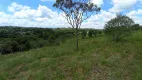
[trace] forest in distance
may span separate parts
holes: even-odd
[[[51,46],[60,45],[60,43],[62,43],[66,41],[66,39],[72,38],[74,35],[74,31],[70,28],[57,28],[53,29],[49,28],[30,28],[18,27],[10,26],[2,27],[1,25],[0,30],[0,53],[3,54],[8,54],[18,52],[26,51],[30,49],[40,48],[46,46]],[[86,38],[87,36],[90,37],[98,35],[100,35],[104,32],[102,30],[88,29],[81,29],[80,31],[80,35],[82,38]]]

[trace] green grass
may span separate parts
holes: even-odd
[[[78,51],[75,50],[75,43],[73,39],[71,39],[67,41],[59,46],[48,46],[43,48],[30,50],[30,51],[7,55],[0,55],[0,80],[142,80],[142,31],[138,31],[133,34],[133,35],[126,38],[125,41],[119,42],[120,43],[111,42],[104,36],[100,36],[92,38],[82,39],[79,40],[80,42],[79,46],[80,50]]]

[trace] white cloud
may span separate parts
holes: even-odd
[[[14,15],[15,18],[26,18],[30,19],[37,18],[42,18],[40,19],[44,18],[42,19],[49,18],[53,18],[58,16],[58,13],[56,12],[54,12],[50,9],[45,6],[43,6],[39,5],[38,9],[30,9],[30,8],[25,10],[21,9],[23,10],[17,11],[15,12]]]
[[[14,12],[17,11],[30,9],[31,8],[27,6],[23,6],[18,4],[14,2],[15,3],[12,3],[9,7],[8,5],[8,9],[10,12]]]
[[[47,7],[46,6],[38,5],[40,6],[36,9],[32,9],[28,6],[26,6],[20,5],[14,2],[15,3],[12,3],[9,7],[8,5],[8,9],[11,13],[12,11],[12,14],[7,14],[3,12],[0,12],[0,25],[8,25],[17,26],[32,27],[32,26],[35,27],[68,27],[66,26],[70,27],[69,26],[66,21],[65,21],[61,15],[61,12],[60,14],[54,11],[53,11]]]
[[[85,28],[92,28],[99,29],[103,29],[106,22],[115,17],[115,14],[113,13],[101,10],[101,12],[99,14],[93,15],[85,22],[83,23],[82,27]]]
[[[5,12],[0,12],[0,25],[8,25],[9,23],[9,21],[11,17],[12,16],[4,13]]]
[[[136,6],[136,3],[140,0],[111,0],[113,7],[108,11],[113,12],[120,12],[124,10],[127,10],[132,9],[135,4]]]
[[[140,10],[135,10],[131,11],[128,13],[126,15],[133,19],[135,22],[136,23],[138,23],[142,25],[142,9],[138,9]]]
[[[91,2],[95,4],[100,7],[101,7],[102,3],[103,5],[103,0],[91,0]]]

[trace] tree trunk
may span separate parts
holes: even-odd
[[[78,41],[78,29],[76,29],[76,49],[79,50]]]

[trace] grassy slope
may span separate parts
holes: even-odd
[[[142,68],[141,70],[142,64],[142,32],[139,31],[134,34],[130,37],[125,40],[128,40],[120,43],[110,43],[104,36],[100,36],[100,37],[81,40],[80,41],[80,49],[79,51],[75,51],[75,43],[73,40],[69,40],[60,46],[45,47],[40,49],[35,49],[25,52],[15,54],[7,55],[0,55],[0,80],[8,80],[6,79],[15,80],[66,80],[142,80]]]

